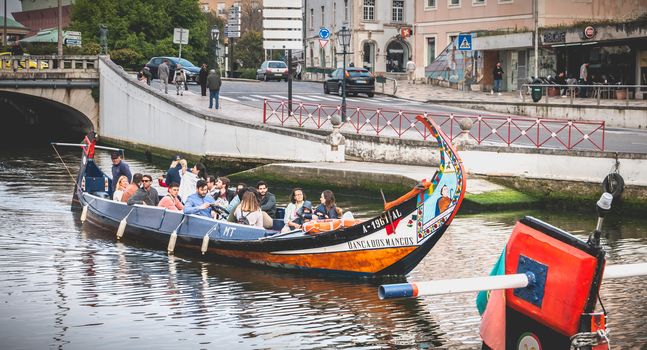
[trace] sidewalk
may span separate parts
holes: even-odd
[[[393,94],[390,88],[385,89],[385,94],[391,96],[423,102],[436,103],[483,103],[506,104],[522,104],[524,103],[518,91],[510,92],[504,92],[499,95],[488,92],[463,91],[455,89],[429,84],[408,84],[406,80],[398,81],[397,93]],[[525,95],[525,104],[538,105],[557,105],[562,106],[571,104],[571,99],[558,96],[552,97],[542,96],[542,98],[538,103],[533,102],[530,95]],[[627,100],[607,99],[600,99],[600,107],[610,107],[627,108]],[[593,98],[573,98],[573,106],[580,106],[593,107],[597,106],[597,99]],[[628,107],[638,107],[647,108],[647,100],[628,100]],[[375,91],[382,91],[378,87]]]

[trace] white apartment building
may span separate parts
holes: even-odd
[[[342,47],[337,41],[337,33],[345,23],[352,33],[347,64],[351,62],[357,67],[364,67],[376,74],[395,75],[403,75],[407,60],[414,55],[415,49],[412,37],[401,36],[402,30],[412,29],[414,21],[414,0],[304,0],[305,40],[306,57],[305,61],[306,71],[313,72],[326,72],[342,66]],[[327,28],[332,34],[329,42],[323,46],[319,39],[319,31],[322,27]]]

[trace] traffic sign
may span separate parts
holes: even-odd
[[[458,49],[461,51],[471,51],[472,49],[472,38],[471,34],[467,33],[469,34],[459,34],[457,39],[458,43]]]
[[[263,35],[263,49],[303,49],[302,32],[303,17],[302,0],[264,0],[263,3],[263,23],[268,25],[264,26]]]
[[[327,28],[323,27],[321,27],[319,31],[319,36],[320,40],[325,40],[327,41],[330,37],[330,32]]]
[[[180,28],[174,28],[173,43],[176,44],[184,44],[184,45],[188,44],[189,35],[189,31],[188,29]]]
[[[320,39],[319,41],[321,49],[322,48],[323,48],[328,44],[329,40]]]

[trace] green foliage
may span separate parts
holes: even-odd
[[[256,68],[242,68],[237,71],[240,72],[240,78],[247,79],[256,79]]]
[[[136,69],[142,65],[137,62],[141,62],[142,57],[141,53],[129,48],[122,49],[118,49],[111,51],[111,58],[116,64],[120,65],[125,68]]]
[[[247,68],[254,68],[254,72],[260,66],[264,59],[263,41],[261,33],[257,31],[249,31],[243,34],[239,40],[235,41],[234,48],[234,57],[238,60],[242,62],[242,67]]]
[[[178,56],[179,46],[172,43],[173,29],[177,27],[187,28],[190,32],[188,45],[183,45],[182,52],[183,57],[197,64],[207,59],[208,55],[207,51],[209,38],[206,16],[201,13],[198,2],[194,0],[132,0],[128,1],[112,0],[76,0],[72,8],[70,30],[82,31],[84,45],[91,44],[94,51],[99,43],[99,25],[104,24],[108,29],[108,51],[113,59],[118,60],[127,66],[140,67],[152,57],[157,56]]]

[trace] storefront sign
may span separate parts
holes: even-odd
[[[588,39],[594,38],[597,33],[597,32],[595,28],[591,26],[587,26],[584,30],[584,37]]]
[[[552,31],[550,32],[545,32],[543,35],[543,42],[544,44],[549,43],[561,43],[565,42],[566,36],[566,32],[564,31]]]

